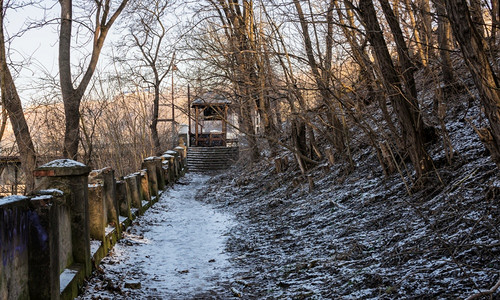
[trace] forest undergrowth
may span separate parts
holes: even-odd
[[[303,175],[295,164],[291,153],[283,152],[280,157],[288,156],[290,163],[278,174],[274,163],[275,157],[266,157],[256,164],[239,164],[227,172],[214,176],[210,183],[211,188],[198,196],[200,200],[211,203],[236,215],[238,225],[231,230],[228,240],[227,249],[236,265],[242,269],[224,290],[230,295],[248,299],[262,298],[267,299],[452,299],[474,297],[487,299],[500,297],[500,291],[494,288],[500,278],[500,181],[499,172],[474,130],[481,115],[473,93],[468,90],[466,81],[465,87],[451,99],[447,99],[448,111],[445,122],[454,153],[450,164],[447,159],[442,140],[436,139],[426,147],[434,162],[435,170],[423,184],[412,186],[410,162],[399,162],[400,171],[386,176],[370,146],[360,138],[351,144],[353,167],[344,160],[338,160],[334,165],[324,161]],[[419,98],[425,109],[431,109],[434,97],[433,88],[426,87],[425,74],[419,74],[421,83]],[[215,298],[220,297],[221,289],[210,294]],[[490,289],[490,293],[481,296],[481,292]]]

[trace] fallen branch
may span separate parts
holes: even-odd
[[[492,295],[500,286],[500,278],[495,285],[490,289],[488,290],[484,290],[472,295],[465,299],[468,300],[476,299],[483,296],[485,296]]]

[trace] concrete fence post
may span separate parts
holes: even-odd
[[[90,249],[89,211],[88,196],[88,175],[91,169],[84,164],[68,159],[60,159],[48,163],[38,168],[34,171],[35,181],[35,190],[57,189],[62,191],[65,196],[65,201],[70,211],[72,252],[74,262],[81,264],[85,272],[85,276],[89,276],[92,271]]]
[[[185,173],[185,169],[187,164],[187,147],[178,145],[180,146],[178,146],[173,149],[179,153],[180,161],[180,174],[182,177]]]
[[[128,185],[125,180],[120,180],[116,182],[116,192],[119,206],[120,214],[121,216],[126,217],[132,219],[131,208],[131,201],[132,203],[130,189]]]
[[[173,170],[174,177],[174,181],[178,179],[180,176],[181,171],[180,164],[180,155],[178,151],[173,150],[169,150],[164,153],[173,156],[171,159]]]
[[[119,237],[121,231],[119,219],[119,207],[117,198],[116,193],[116,179],[114,175],[114,171],[111,167],[107,167],[100,170],[93,170],[89,175],[89,179],[90,183],[94,184],[98,183],[102,183],[103,187],[103,192],[104,200],[106,204],[105,207],[107,215],[107,219],[108,223],[115,227]]]
[[[156,198],[159,194],[159,187],[156,167],[157,169],[157,157],[147,157],[143,162],[141,168],[146,170],[148,177],[149,185],[151,192],[151,197],[156,196]]]
[[[106,202],[104,198],[104,188],[103,184],[93,184],[89,184],[88,199],[89,199],[90,231],[90,238],[101,241],[105,244],[106,228],[108,223]]]
[[[169,172],[169,162],[168,158],[165,158],[162,154],[162,171],[166,186],[170,185]]]
[[[48,195],[33,197],[30,202],[32,210],[29,227],[29,258],[28,262],[29,268],[29,289],[30,299],[60,299],[60,294],[59,245],[59,210],[52,196]]]
[[[158,187],[160,191],[164,190],[167,184],[166,185],[166,180],[165,175],[163,171],[163,163],[165,159],[164,158],[160,156],[161,157],[156,157],[155,160],[156,171],[158,183]]]
[[[29,198],[22,196],[10,196],[0,199],[0,299],[29,299],[29,293],[28,280],[29,272],[28,254],[29,220]]]
[[[175,183],[175,174],[174,161],[175,157],[169,154],[164,153],[162,156],[167,163],[168,167],[167,168],[167,172],[166,179],[169,184],[171,184]]]
[[[150,182],[148,177],[148,173],[146,169],[144,169],[140,171],[140,181],[141,201],[150,201],[151,199],[152,192],[151,191]]]
[[[128,188],[130,192],[131,200],[131,207],[139,209],[143,206],[142,205],[141,201],[142,201],[140,185],[140,173],[134,173],[124,177],[124,179],[127,184]]]

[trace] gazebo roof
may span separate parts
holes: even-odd
[[[214,106],[225,105],[230,105],[232,102],[222,95],[214,93],[215,92],[208,92],[192,101],[192,106],[211,106],[216,105]]]

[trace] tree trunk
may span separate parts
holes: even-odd
[[[497,35],[498,30],[500,13],[500,9],[499,0],[492,0],[491,3],[491,16],[492,22],[491,27],[490,48],[494,49],[493,45],[496,45]]]
[[[154,149],[154,154],[156,155],[160,155],[162,154],[160,142],[160,138],[158,135],[158,116],[160,108],[160,85],[157,80],[154,88],[155,90],[154,98],[153,103],[153,115],[151,118],[151,138],[153,139]],[[172,137],[174,133],[172,131]]]
[[[258,111],[264,122],[264,131],[269,147],[272,156],[277,156],[279,149],[276,142],[279,136],[274,116],[276,113],[272,108],[269,93],[269,89],[273,87],[273,71],[269,54],[269,52],[263,30],[261,27],[259,33],[260,37],[255,41],[251,41],[255,50],[257,65],[258,63],[257,73],[259,85],[257,86],[258,90],[259,100]],[[257,44],[257,40],[263,41],[259,44]],[[257,56],[259,52],[261,56]]]
[[[336,8],[340,26],[351,49],[353,57],[360,67],[360,73],[359,78],[366,82],[369,97],[369,101],[365,100],[366,103],[377,102],[381,101],[380,93],[378,93],[379,87],[376,80],[372,64],[370,59],[363,47],[357,42],[358,38],[356,34],[358,32],[352,9],[346,7],[345,11],[347,16],[348,24],[344,21],[343,11],[338,4],[338,0],[334,0],[333,3]]]
[[[430,9],[430,5],[429,0],[419,0],[419,6],[421,17],[423,22],[421,27],[423,32],[421,36],[423,36],[426,57],[433,57],[433,43],[432,36],[433,38],[432,29],[432,17]]]
[[[484,31],[485,29],[484,25],[485,23],[483,17],[482,7],[481,4],[481,0],[469,0],[470,4],[470,10],[469,10],[472,23],[473,24],[477,31],[477,32],[484,42],[485,35]]]
[[[474,82],[480,93],[480,100],[490,124],[490,128],[485,128],[479,132],[481,139],[491,153],[492,160],[500,167],[500,87],[498,79],[489,62],[484,47],[484,42],[473,21],[465,0],[445,0],[446,7],[454,35],[458,42],[467,65],[472,75]]]
[[[307,20],[306,21],[300,2],[297,0],[293,0],[298,15],[302,31],[303,40],[308,62],[315,80],[317,86],[324,102],[330,111],[329,116],[333,123],[331,124],[335,130],[333,132],[334,138],[337,142],[334,146],[339,153],[343,153],[345,149],[345,138],[344,133],[345,131],[341,122],[336,114],[331,102],[331,92],[329,88],[330,76],[330,70],[323,66],[322,75],[320,72],[320,67],[316,61],[314,54],[311,38],[309,34],[309,30]],[[331,42],[332,37],[327,35],[327,43]],[[333,2],[331,2],[329,14],[331,14],[333,7]],[[326,66],[331,65],[331,61],[327,61]],[[331,55],[327,55],[327,59],[331,59]],[[329,30],[328,34],[332,34],[331,30]],[[332,50],[331,49],[327,49],[327,53]],[[307,108],[303,107],[301,108],[304,110]],[[332,21],[330,25],[334,23]]]
[[[72,18],[72,0],[60,0],[59,2],[61,6],[61,21],[59,43],[59,67],[61,90],[64,104],[65,118],[65,123],[64,146],[63,155],[68,158],[76,159],[78,149],[79,133],[79,126],[80,114],[79,110],[81,97],[76,95],[76,91],[73,87],[71,72],[71,50]]]
[[[304,159],[305,156],[306,158],[308,153],[307,147],[306,130],[306,126],[304,122],[294,117],[292,121],[291,127],[292,133],[292,138],[294,146],[295,154],[300,169],[303,175],[308,169],[307,163]]]
[[[418,110],[409,103],[406,98],[401,92],[402,91],[401,84],[396,71],[381,30],[372,0],[360,0],[359,5],[359,12],[364,23],[368,39],[374,50],[377,63],[383,76],[384,85],[396,113],[401,129],[400,138],[403,144],[408,151],[416,172],[417,177],[420,178],[431,170],[432,166],[432,162],[424,147],[422,130],[419,119],[415,119],[415,109]]]
[[[85,91],[89,84],[98,62],[99,56],[109,29],[127,4],[128,0],[123,0],[115,12],[111,14],[109,5],[104,5],[100,2],[96,1],[98,7],[96,11],[97,16],[91,55],[89,64],[77,88],[74,89],[71,71],[71,50],[72,28],[72,0],[58,0],[61,7],[61,21],[59,39],[59,72],[61,89],[65,113],[65,130],[63,155],[67,158],[76,160],[78,155],[80,108],[80,104]]]
[[[442,78],[444,86],[448,88],[454,84],[455,80],[450,54],[451,50],[451,31],[449,22],[445,15],[446,11],[444,4],[441,0],[434,0],[434,4],[436,11],[438,22],[438,29],[437,33],[438,37],[438,44],[441,61]],[[445,98],[447,96],[443,95]]]
[[[251,99],[247,97],[246,99],[241,99],[240,104],[240,115],[242,119],[244,127],[245,136],[247,140],[250,151],[250,157],[253,162],[257,161],[260,156],[260,152],[258,146],[255,130],[255,125],[253,119],[252,112],[255,111],[252,104],[250,103]]]
[[[254,114],[258,113],[259,107],[257,102],[259,98],[259,94],[256,88],[260,87],[259,81],[255,69],[257,62],[253,53],[250,52],[255,52],[250,41],[254,40],[254,30],[252,5],[252,1],[243,1],[242,6],[238,3],[232,1],[218,0],[217,2],[211,1],[212,5],[219,10],[219,14],[222,23],[226,25],[225,34],[229,41],[232,52],[233,52],[234,62],[232,69],[234,75],[231,79],[237,91],[237,95],[240,103],[240,112],[241,122],[251,152],[250,156],[252,161],[257,161],[260,156],[253,118]]]
[[[417,29],[417,23],[415,19],[415,16],[413,11],[409,0],[404,0],[406,8],[407,9],[410,20],[411,26],[413,30],[413,34],[415,39],[415,46],[417,50],[418,55],[423,66],[426,67],[428,64],[428,59],[427,54],[423,49],[422,44],[423,44],[421,40],[420,35]]]
[[[5,10],[3,0],[0,0],[0,28],[0,83],[2,103],[8,114],[16,140],[19,152],[21,162],[21,166],[26,176],[25,189],[26,195],[34,189],[34,180],[33,171],[36,167],[36,156],[28,125],[25,118],[22,106],[21,101],[7,63],[5,44],[4,27],[4,16]]]
[[[407,91],[406,95],[411,106],[416,108],[416,112],[414,117],[418,119],[417,115],[418,113],[418,104],[416,100],[417,96],[417,92],[414,77],[415,67],[411,60],[405,40],[398,21],[391,8],[388,0],[379,0],[381,6],[390,28],[395,41],[400,65],[402,69],[402,73],[404,81],[404,85]],[[421,126],[418,123],[417,126]]]

